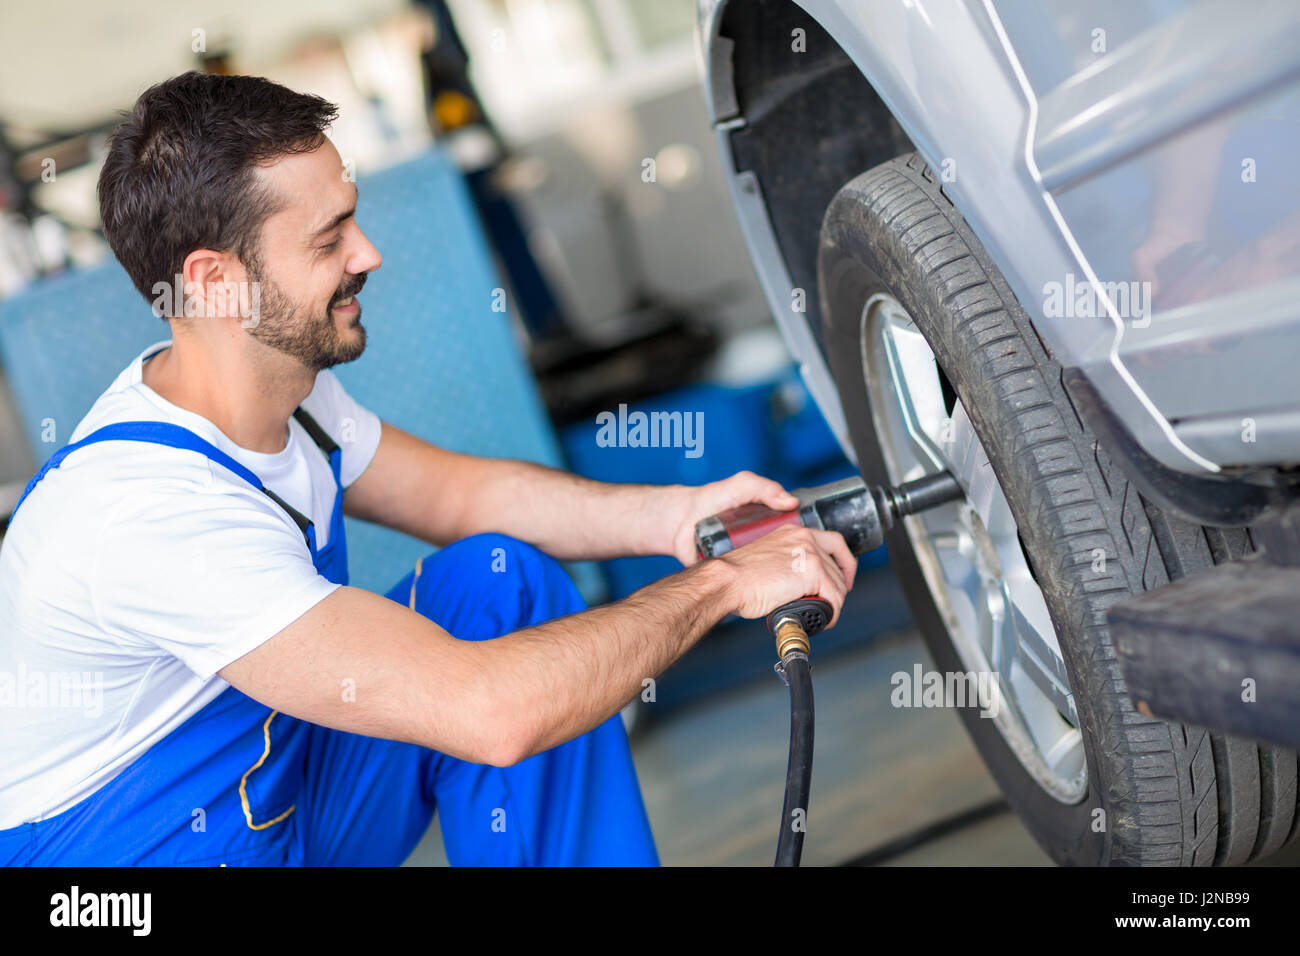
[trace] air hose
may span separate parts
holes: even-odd
[[[814,700],[809,655],[811,647],[809,638],[824,628],[831,618],[831,605],[822,598],[805,597],[783,605],[767,616],[766,623],[776,638],[778,658],[775,670],[790,690],[791,721],[786,783],[775,863],[777,867],[799,867],[806,828],[814,745]]]

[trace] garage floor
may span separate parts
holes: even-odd
[[[909,631],[883,636],[868,646],[840,651],[814,667],[817,725],[814,777],[803,865],[835,865],[886,847],[886,851],[861,862],[910,865],[1052,865],[1012,813],[1006,811],[993,781],[980,761],[955,713],[938,709],[898,709],[890,705],[890,675],[899,670],[910,672],[916,660],[932,666],[919,638]],[[664,865],[772,865],[788,751],[788,692],[773,674],[765,678],[680,708],[652,722],[634,739],[633,752],[661,858]],[[406,865],[446,865],[437,822]]]
[[[817,725],[813,786],[803,864],[833,866],[950,817],[999,801],[998,790],[975,752],[955,712],[892,707],[890,676],[898,670],[910,672],[917,659],[931,667],[917,636],[907,634],[814,666]],[[771,865],[776,842],[787,757],[789,722],[787,692],[774,674],[770,680],[711,701],[649,730],[633,750],[662,860],[667,865]],[[889,862],[940,864],[1051,864],[1012,814],[997,811],[974,829],[955,832],[892,858]]]

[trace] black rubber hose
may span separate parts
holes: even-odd
[[[791,651],[783,660],[785,676],[789,686],[791,707],[791,729],[785,794],[775,862],[776,867],[799,867],[806,826],[814,744],[814,706],[810,664],[807,656],[800,651]]]

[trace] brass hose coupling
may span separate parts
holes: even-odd
[[[776,633],[776,646],[778,659],[784,660],[791,651],[801,651],[806,655],[811,654],[811,646],[809,637],[797,617],[787,616],[778,621]]]
[[[807,657],[811,652],[810,637],[824,629],[831,620],[831,605],[825,599],[813,596],[806,596],[778,607],[767,616],[766,624],[770,632],[775,635],[778,661],[783,661],[789,653],[800,652]]]

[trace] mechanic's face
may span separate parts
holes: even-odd
[[[314,372],[358,358],[365,351],[366,333],[360,321],[361,309],[357,296],[370,272],[382,265],[382,257],[361,231],[354,218],[358,189],[349,181],[335,146],[327,141],[315,151],[283,157],[258,173],[285,202],[285,207],[265,221],[258,260],[246,264],[250,281],[260,282],[260,311],[256,320],[246,326],[248,333],[268,346],[295,358]]]

